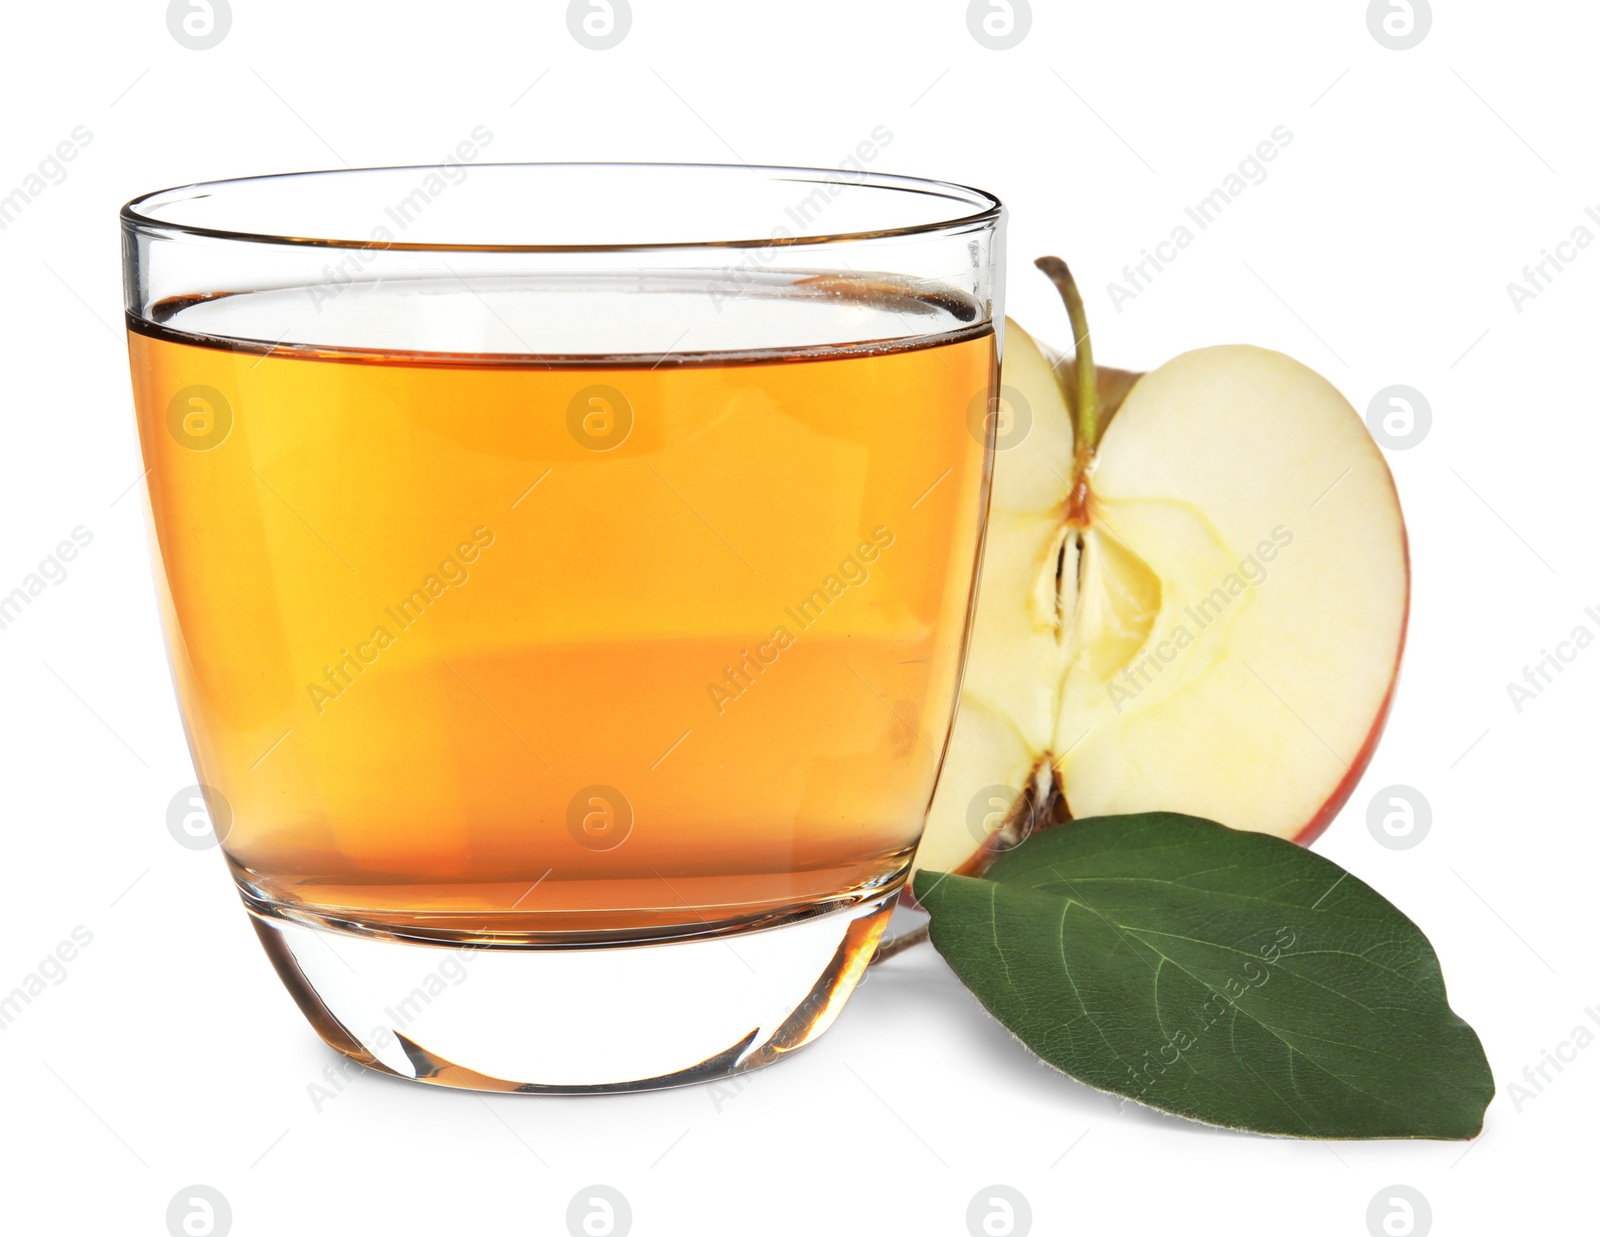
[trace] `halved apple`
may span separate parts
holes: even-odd
[[[1168,809],[1305,842],[1321,831],[1344,803],[1366,764],[1387,715],[1410,606],[1406,531],[1391,474],[1359,415],[1329,382],[1286,355],[1250,346],[1211,347],[1183,354],[1144,376],[1095,368],[1080,299],[1059,259],[1039,260],[1066,298],[1078,344],[1072,361],[1047,354],[1013,322],[1006,327],[1001,403],[1026,401],[1032,418],[1026,437],[998,451],[980,588],[959,710],[915,867],[970,872],[1039,825],[1068,817]]]

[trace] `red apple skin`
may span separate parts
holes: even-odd
[[[1406,577],[1406,594],[1399,643],[1388,690],[1363,746],[1351,764],[1347,773],[1315,816],[1292,840],[1307,847],[1324,831],[1348,800],[1369,763],[1387,722],[1397,683],[1409,630],[1409,617],[1412,595],[1412,573],[1408,531],[1402,514],[1401,524],[1403,553]],[[1391,472],[1390,479],[1397,506],[1400,502]]]
[[[1399,662],[1398,656],[1388,691],[1365,741],[1342,779],[1312,819],[1292,840],[1301,846],[1308,846],[1321,835],[1349,799],[1371,759],[1386,724],[1398,678]],[[1409,613],[1409,586],[1407,609]]]

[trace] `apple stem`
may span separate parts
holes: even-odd
[[[1052,280],[1064,301],[1073,330],[1077,391],[1075,403],[1075,444],[1073,494],[1073,507],[1080,507],[1087,496],[1087,472],[1098,444],[1101,422],[1096,369],[1086,311],[1078,288],[1068,267],[1058,256],[1045,256],[1037,259],[1035,265]]]

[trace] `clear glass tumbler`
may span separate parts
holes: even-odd
[[[326,1042],[368,1066],[420,1081],[495,1090],[579,1092],[670,1085],[755,1068],[809,1041],[832,1021],[871,957],[916,847],[954,712],[986,510],[1000,322],[1003,210],[992,196],[955,185],[866,173],[738,166],[455,164],[273,176],[189,186],[140,197],[122,209],[128,338],[168,647],[203,803],[255,927],[281,978]]]

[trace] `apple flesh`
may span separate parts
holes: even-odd
[[[1328,381],[1286,355],[1245,345],[1187,352],[1145,375],[1095,369],[1082,324],[1076,362],[1053,357],[1008,321],[1001,382],[1032,414],[1027,435],[997,454],[980,587],[959,709],[915,867],[968,873],[1036,827],[1070,817],[1170,809],[1305,842],[1324,828],[1353,790],[1385,721],[1403,645],[1410,598],[1406,532],[1392,476],[1359,415]]]

